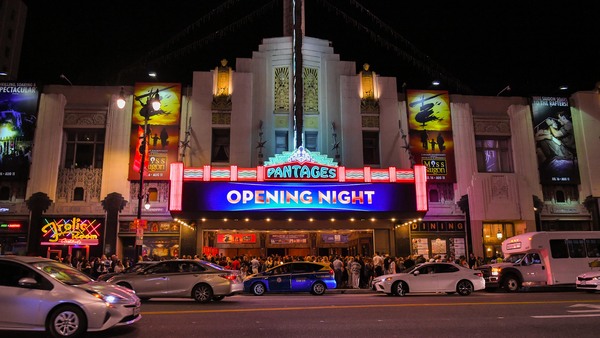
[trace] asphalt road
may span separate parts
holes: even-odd
[[[283,294],[259,296],[239,295],[208,304],[199,304],[189,300],[168,299],[164,300],[150,300],[142,305],[142,319],[133,326],[114,328],[101,333],[89,334],[85,337],[138,337],[143,338],[192,337],[388,337],[597,337],[600,333],[600,293],[593,294],[575,291],[535,290],[510,294],[502,292],[478,292],[466,297],[445,294],[409,295],[402,297],[393,297],[370,292],[348,294],[328,293],[322,296],[313,296],[309,294]],[[40,333],[0,332],[0,337],[46,337]]]

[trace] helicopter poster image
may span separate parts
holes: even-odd
[[[0,83],[0,178],[3,180],[11,180],[16,181],[28,179],[31,158],[33,138],[35,130],[35,124],[39,98],[39,92],[35,83]]]
[[[455,173],[454,146],[452,134],[452,127],[450,114],[449,95],[447,91],[431,90],[407,90],[407,104],[409,135],[409,145],[415,164],[426,165],[428,181],[442,183],[452,183],[456,182]]]

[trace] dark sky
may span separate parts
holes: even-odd
[[[598,33],[599,5],[592,2],[575,0],[552,5],[541,1],[508,1],[500,2],[480,1],[434,2],[386,0],[306,0],[306,35],[331,41],[335,52],[345,61],[356,61],[357,73],[366,61],[378,75],[397,77],[399,85],[406,83],[408,89],[426,89],[434,78],[442,80],[442,88],[453,94],[495,95],[509,84],[512,90],[501,95],[557,95],[593,89],[600,78],[600,37]],[[235,57],[250,57],[264,38],[282,36],[282,0],[254,0],[84,1],[70,1],[24,0],[29,8],[19,76],[22,81],[36,81],[42,84],[69,84],[59,76],[63,74],[75,85],[128,85],[148,81],[147,70],[152,69],[159,73],[159,81],[191,84],[192,71],[207,71],[217,66],[224,57],[235,70]],[[558,92],[558,86],[569,85],[568,92]]]

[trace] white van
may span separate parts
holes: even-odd
[[[502,249],[504,256],[503,262],[485,265],[478,268],[482,271],[486,282],[486,289],[494,289],[500,287],[509,292],[515,292],[522,287],[537,286],[574,286],[578,275],[591,269],[591,262],[600,258],[600,231],[571,231],[569,232],[532,232],[519,235],[506,239],[502,244]]]

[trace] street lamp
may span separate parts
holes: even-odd
[[[140,163],[139,178],[138,204],[137,213],[137,222],[138,226],[141,226],[142,212],[142,205],[148,210],[150,206],[148,199],[148,194],[144,192],[144,171],[148,137],[148,124],[150,117],[156,114],[160,111],[161,105],[159,93],[158,89],[154,92],[150,92],[147,96],[146,103],[142,102],[142,97],[135,97],[141,104],[140,115],[144,117],[144,127],[139,150],[141,157]],[[135,249],[136,257],[140,257],[142,254],[142,244],[136,238]],[[144,206],[144,199],[146,199],[146,202]]]

